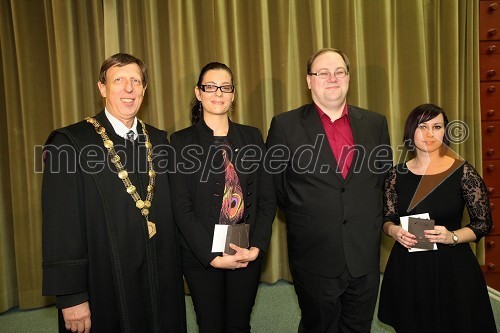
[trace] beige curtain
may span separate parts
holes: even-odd
[[[151,82],[139,117],[153,125],[171,132],[189,126],[189,106],[199,71],[208,61],[223,61],[234,70],[237,89],[233,120],[260,128],[265,136],[272,116],[311,101],[305,80],[306,62],[311,53],[322,46],[342,48],[351,59],[352,66],[349,102],[387,115],[394,148],[401,143],[403,123],[408,112],[419,103],[432,102],[443,106],[452,120],[464,120],[471,131],[467,141],[453,148],[480,170],[480,138],[478,54],[478,1],[434,0],[245,0],[143,0],[36,0],[30,1],[0,0],[0,70],[3,77],[0,93],[0,312],[17,305],[25,309],[50,304],[54,299],[41,297],[41,210],[40,206],[41,166],[40,147],[52,129],[75,122],[100,110],[102,103],[96,85],[100,65],[105,58],[119,51],[131,53],[145,60],[151,75]],[[273,227],[273,238],[261,279],[267,283],[289,278],[285,230],[282,216],[279,212]],[[385,238],[381,248],[383,269],[393,242]]]

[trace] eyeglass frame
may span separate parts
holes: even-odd
[[[229,85],[217,86],[213,84],[208,84],[204,85],[200,85],[199,87],[201,91],[208,93],[216,93],[219,88],[221,92],[224,93],[234,93],[235,89],[235,86],[233,85]],[[213,91],[206,91],[206,86],[210,86],[215,87],[217,88]],[[231,87],[231,91],[222,91],[224,90],[222,89],[226,87]]]
[[[314,72],[308,73],[308,75],[317,77],[324,80],[328,79],[333,75],[335,78],[340,79],[341,79],[349,75],[349,71],[346,69],[342,67],[338,67],[333,73],[328,70],[321,72]],[[344,73],[341,77],[337,76],[336,73],[340,71],[343,71]],[[322,78],[323,77],[319,76],[323,74],[328,74],[328,77]]]

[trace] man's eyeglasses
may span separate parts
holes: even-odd
[[[216,92],[219,88],[223,93],[230,93],[234,92],[235,87],[233,85],[229,85],[219,86],[213,85],[207,84],[209,85],[201,85],[200,88],[203,92],[212,93]]]
[[[328,79],[331,77],[332,73],[334,77],[340,79],[338,78],[343,78],[347,75],[349,74],[346,69],[340,68],[333,73],[327,70],[314,73],[309,73],[309,75],[313,75],[318,77],[324,80]]]

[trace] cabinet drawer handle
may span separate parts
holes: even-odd
[[[489,187],[487,188],[488,194],[492,195],[493,194],[495,190],[494,187]]]
[[[489,241],[488,240],[487,245],[489,248],[494,248],[496,245],[497,244],[493,241]]]
[[[494,133],[496,129],[494,125],[491,125],[487,127],[487,132],[492,133]]]
[[[494,203],[490,203],[490,209],[492,212],[495,208],[496,207]]]
[[[491,54],[496,52],[496,45],[492,45],[488,47],[487,52],[487,53]]]
[[[488,165],[487,167],[487,170],[492,172],[493,171],[495,170],[495,166],[491,164],[492,165]]]
[[[490,93],[494,93],[496,90],[496,86],[490,86],[487,88],[487,92]]]
[[[494,271],[496,270],[496,265],[493,263],[488,263],[488,265],[487,265],[489,270]]]
[[[487,111],[487,116],[492,117],[496,116],[495,115],[495,110],[493,109],[491,109]]]
[[[495,28],[491,28],[493,29],[489,29],[488,32],[488,36],[493,36],[497,34],[497,29]]]
[[[498,7],[498,4],[496,3],[492,3],[494,4],[490,4],[488,7],[488,11],[491,12],[495,11]]]
[[[495,155],[495,150],[490,148],[489,150],[488,148],[486,152],[488,156],[492,156]]]
[[[492,77],[496,75],[496,71],[493,69],[489,69],[491,70],[488,70],[486,74],[488,77]]]

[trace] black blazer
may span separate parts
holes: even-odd
[[[174,160],[170,159],[175,169],[170,173],[175,221],[180,232],[184,261],[188,261],[190,266],[198,264],[206,268],[210,266],[210,262],[221,253],[211,253],[214,227],[219,221],[225,182],[225,177],[221,149],[215,146],[213,132],[202,119],[198,124],[171,134],[171,145],[175,151]],[[250,247],[258,247],[262,257],[268,248],[272,230],[272,224],[276,211],[276,202],[272,177],[263,169],[263,161],[266,151],[261,132],[256,128],[234,123],[229,121],[228,139],[231,146],[231,151],[229,155],[238,175],[244,198],[244,222],[250,224]]]
[[[308,104],[297,109],[275,116],[272,121],[267,141],[268,155],[281,157],[283,170],[279,170],[277,161],[270,163],[270,171],[275,171],[274,175],[278,204],[286,215],[289,257],[291,265],[322,276],[337,277],[346,266],[353,277],[358,277],[374,271],[379,268],[379,257],[383,207],[382,202],[382,193],[383,183],[386,173],[392,164],[392,156],[386,118],[379,114],[353,106],[348,106],[348,113],[355,143],[355,149],[350,170],[345,180],[337,169],[337,163],[329,144],[316,108],[314,104]]]

